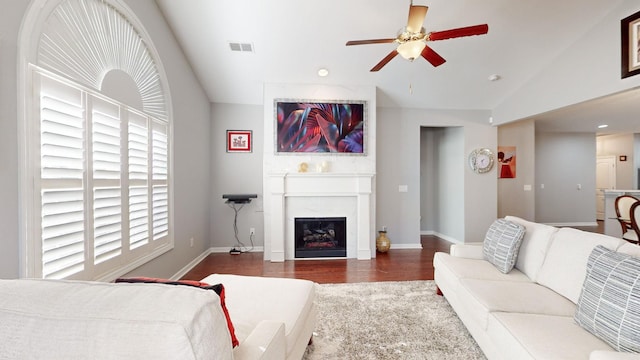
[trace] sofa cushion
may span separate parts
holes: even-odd
[[[587,274],[577,306],[575,316],[575,321],[588,331],[602,339],[618,351],[633,352],[640,352],[640,259],[610,250],[598,245],[589,256],[587,267]]]
[[[595,350],[613,350],[610,346],[600,339],[586,331],[574,322],[572,316],[561,316],[518,313],[495,312],[490,315],[487,328],[488,335],[500,349],[501,359],[515,359],[519,360],[532,359],[561,360],[583,360],[588,359],[591,352]]]
[[[516,262],[515,267],[527,275],[531,280],[536,281],[541,267],[544,261],[546,253],[554,235],[559,228],[543,224],[532,222],[513,216],[506,216],[504,219],[523,225],[526,230],[521,244]]]
[[[630,243],[625,241],[620,247],[616,249],[616,251],[621,253],[626,254],[633,256],[637,258],[640,258],[640,247],[636,244]]]
[[[157,283],[171,285],[179,285],[196,287],[205,290],[212,290],[220,297],[220,304],[225,315],[228,329],[230,333],[232,345],[234,347],[238,346],[239,342],[235,334],[235,330],[226,306],[225,295],[225,290],[223,284],[218,284],[210,285],[204,282],[189,280],[175,280],[147,277],[130,277],[126,278],[119,278],[114,281],[117,283]]]
[[[233,359],[232,346],[218,296],[212,291],[204,291],[191,287],[154,284],[123,284],[54,280],[21,279],[17,280],[0,280],[0,314],[2,321],[0,328],[0,358],[23,359],[94,359],[97,354],[114,359],[126,359],[133,357],[141,359],[220,359],[228,360]]]
[[[578,230],[573,228],[560,228],[555,234],[546,256],[546,257],[538,276],[537,282],[548,287],[571,300],[575,303],[578,301],[586,273],[586,267],[588,258],[592,250],[598,245],[602,245],[609,249],[614,250],[623,244],[624,240],[600,234]]]
[[[515,281],[530,281],[528,277],[516,269],[506,274],[496,271],[496,268],[486,260],[456,257],[443,252],[437,252],[434,256],[434,266],[437,271],[449,274],[456,279],[468,278],[492,280]]]
[[[469,309],[469,314],[486,330],[487,320],[490,313],[498,311],[505,312],[540,314],[548,315],[567,316],[571,317],[575,312],[575,304],[564,297],[541,285],[532,282],[484,280],[476,279],[461,279],[457,296],[465,299],[464,303]]]
[[[504,219],[496,219],[487,231],[483,245],[483,254],[484,258],[495,266],[500,271],[505,274],[511,271],[515,264],[520,246],[525,232],[524,226]]]

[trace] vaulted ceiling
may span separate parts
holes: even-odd
[[[394,48],[394,44],[344,46],[348,40],[392,38],[406,25],[410,0],[372,0],[156,0],[184,50],[211,101],[217,103],[262,104],[263,83],[326,84],[343,86],[374,85],[378,90],[378,106],[441,109],[493,109],[540,72],[562,52],[588,31],[622,0],[549,0],[527,1],[501,0],[415,0],[415,5],[427,5],[429,9],[423,25],[427,32],[487,23],[490,27],[487,35],[475,36],[429,42],[429,46],[447,60],[442,66],[434,67],[421,57],[412,62],[398,56],[378,72],[368,71]],[[253,51],[231,51],[230,43],[250,44]],[[329,76],[319,77],[317,72],[321,68],[329,69]],[[566,109],[558,115],[570,118],[576,113]],[[595,115],[593,107],[579,116]],[[494,74],[500,76],[498,81],[488,80]],[[627,101],[632,106],[639,101]]]

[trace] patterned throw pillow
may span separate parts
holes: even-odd
[[[590,254],[587,265],[587,272],[580,297],[578,301],[574,318],[578,324],[619,351],[630,352],[640,352],[640,259],[633,256],[612,251],[598,244]]]
[[[196,287],[205,290],[212,290],[219,296],[222,309],[226,318],[227,326],[231,336],[232,344],[233,348],[239,345],[239,341],[235,334],[235,330],[226,306],[225,293],[224,285],[220,284],[211,285],[202,282],[191,280],[174,280],[146,277],[131,277],[127,278],[119,278],[114,281],[117,283],[157,283],[171,285],[178,285]]]
[[[524,226],[504,219],[497,219],[490,227],[486,234],[483,246],[483,255],[484,259],[490,262],[500,271],[505,274],[511,271],[515,264],[520,246],[526,230]]]

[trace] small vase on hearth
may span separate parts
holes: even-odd
[[[388,238],[386,234],[388,232],[384,231],[378,231],[379,234],[376,240],[376,247],[377,251],[383,253],[387,252],[390,248],[391,242],[389,238]]]

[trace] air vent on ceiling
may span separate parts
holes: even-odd
[[[229,44],[231,51],[242,52],[253,52],[253,44],[249,43],[229,42]]]

